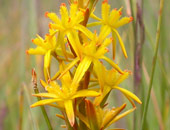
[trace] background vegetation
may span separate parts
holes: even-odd
[[[42,79],[42,73],[43,59],[41,56],[34,57],[26,55],[25,50],[32,46],[31,39],[34,38],[37,33],[42,36],[48,32],[48,19],[43,16],[46,11],[53,11],[58,14],[60,3],[67,2],[67,0],[0,0],[0,130],[13,130],[17,129],[30,130],[46,130],[47,127],[39,107],[30,109],[31,104],[37,100],[31,96],[33,92],[31,80],[31,69],[35,68],[38,75],[38,79]],[[122,69],[132,70],[133,74],[121,86],[130,90],[137,94],[143,102],[143,104],[138,106],[137,111],[118,122],[115,126],[116,127],[126,128],[130,130],[135,129],[139,129],[141,122],[141,118],[148,90],[155,47],[156,36],[159,10],[159,0],[143,0],[142,5],[139,0],[131,0],[134,14],[136,14],[136,1],[139,1],[139,6],[143,8],[143,17],[142,19],[145,30],[143,33],[138,31],[142,30],[139,23],[137,32],[134,33],[133,23],[135,26],[135,21],[119,29],[121,35],[125,44],[128,55],[128,60],[125,59],[122,54],[119,45],[118,48],[116,62],[119,63]],[[147,122],[145,126],[147,130],[157,130],[161,129],[168,130],[170,129],[170,80],[168,80],[170,77],[170,51],[170,47],[169,43],[170,39],[169,35],[170,7],[169,9],[170,2],[169,0],[165,0],[160,34],[160,43],[158,55],[158,58],[153,81],[153,86],[147,116]],[[119,8],[123,5],[123,16],[130,15],[130,0],[109,0],[109,2],[113,8]],[[63,129],[59,126],[65,122],[63,122],[54,115],[60,112],[55,109],[47,108],[47,110],[54,129],[57,130]],[[122,95],[116,91],[109,97],[110,107],[117,106],[126,101]],[[138,57],[141,64],[139,74],[141,76],[141,80],[137,81],[134,70],[136,62],[135,63],[134,57]],[[142,51],[141,55],[134,53],[139,50],[136,47],[137,43],[142,43],[141,40],[145,40],[142,46]],[[96,15],[100,16],[100,9],[102,0],[99,0],[96,10]],[[54,64],[53,69],[58,68]],[[143,34],[145,38],[140,39]],[[40,91],[42,87],[38,84]]]

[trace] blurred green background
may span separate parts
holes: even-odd
[[[59,14],[59,7],[61,3],[65,2],[68,4],[68,0],[0,0],[0,78],[0,130],[17,130],[22,126],[22,130],[46,130],[47,127],[39,107],[30,109],[31,104],[37,100],[30,95],[33,91],[31,79],[31,69],[35,67],[38,79],[43,79],[42,71],[43,65],[43,57],[39,56],[32,56],[26,55],[25,51],[30,47],[34,47],[30,40],[35,37],[36,33],[42,36],[48,33],[48,19],[43,16],[46,11],[52,11]],[[160,35],[161,34],[157,63],[153,83],[153,87],[147,117],[147,130],[157,130],[161,129],[168,130],[170,129],[170,114],[169,110],[170,100],[170,57],[170,47],[169,43],[170,39],[169,35],[170,25],[169,27],[170,15],[170,0],[165,0],[165,4],[163,10],[163,16]],[[142,80],[139,86],[140,87],[139,92],[134,92],[134,72],[121,86],[130,90],[137,94],[143,102],[143,104],[137,106],[136,115],[140,118],[146,97],[148,89],[153,57],[155,48],[156,32],[159,10],[159,0],[143,0],[143,18],[145,29],[145,40],[143,46],[143,50],[141,62]],[[134,41],[134,36],[132,23],[120,28],[119,31],[125,44],[128,55],[127,61],[123,56],[119,44],[117,47],[117,54],[116,63],[119,63],[122,69],[134,70],[134,50],[135,46]],[[129,0],[108,0],[112,8],[119,8],[123,6],[123,16],[126,16],[130,14],[130,5]],[[57,109],[46,107],[54,129],[57,130],[64,129],[59,126],[65,123],[54,115],[60,113]],[[127,116],[114,125],[114,127],[120,127],[132,130],[134,126],[133,113]],[[109,98],[110,107],[117,106],[128,101],[121,95],[117,91],[112,93],[112,94]],[[100,17],[101,4],[102,0],[99,0],[95,14]],[[132,0],[134,12],[136,11],[136,1]],[[136,121],[137,128],[140,128],[140,119]],[[91,28],[99,30],[98,26]],[[39,88],[41,92],[41,87],[38,81]],[[127,108],[131,107],[129,104]]]

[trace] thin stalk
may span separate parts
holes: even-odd
[[[143,117],[142,119],[142,123],[141,130],[143,130],[145,124],[147,112],[148,111],[148,107],[150,98],[150,95],[152,87],[154,75],[155,69],[157,58],[158,51],[159,45],[160,33],[162,18],[162,12],[164,5],[164,0],[160,0],[160,6],[159,15],[157,28],[156,39],[156,43],[155,54],[154,54],[152,67],[151,76],[150,75],[151,79],[150,80],[148,93],[145,106],[144,109]]]
[[[136,95],[139,95],[140,89],[142,85],[142,73],[141,69],[142,64],[141,64],[143,59],[142,52],[142,50],[145,38],[145,32],[143,20],[143,0],[137,0],[136,7],[136,24],[134,26],[135,30],[134,28],[134,40],[135,44],[134,51],[134,91]],[[134,130],[136,130],[137,129],[139,117],[137,113],[139,112],[137,111],[135,111],[134,114]]]
[[[23,113],[24,99],[23,93],[23,89],[22,87],[20,91],[19,102],[19,130],[22,130],[23,122]]]
[[[35,94],[38,94],[39,92],[39,91],[37,87],[37,79],[35,70],[33,68],[32,73],[32,78],[33,86]],[[51,130],[52,130],[52,126],[49,119],[46,111],[44,107],[45,106],[40,106],[42,112],[44,117],[47,124],[48,129]],[[38,102],[39,101],[42,100],[41,97],[37,97]]]

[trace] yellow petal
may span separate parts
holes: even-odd
[[[36,94],[32,94],[32,96],[41,97],[54,98],[60,98],[56,95],[51,93],[40,93]]]
[[[65,25],[66,27],[66,23],[67,24],[69,19],[68,12],[68,11],[65,4],[63,2],[60,7],[61,21],[64,27]]]
[[[110,125],[121,119],[127,115],[133,112],[136,108],[133,108],[115,117],[109,124]]]
[[[101,94],[95,91],[89,90],[79,90],[81,91],[77,91],[76,94],[71,98],[84,97],[95,97],[100,95]]]
[[[52,12],[50,13],[46,12],[46,16],[50,18],[53,22],[57,24],[61,24],[61,22],[57,15],[56,14]]]
[[[98,39],[98,41],[101,45],[101,41],[102,43],[104,39],[110,34],[111,30],[109,26],[105,25],[101,27],[101,29]]]
[[[74,113],[73,104],[72,100],[68,100],[64,102],[65,108],[66,113],[69,121],[72,127],[74,124],[75,120]]]
[[[103,2],[102,5],[102,14],[101,12],[103,20],[106,21],[108,20],[109,13],[110,9],[110,5],[106,2]]]
[[[112,47],[113,59],[115,59],[116,53],[116,37],[115,32],[114,34],[112,30],[112,39],[113,37],[112,42]]]
[[[43,99],[45,100],[41,100],[35,103],[30,106],[31,108],[43,105],[45,105],[55,102],[60,101],[60,99]]]
[[[95,26],[100,25],[103,23],[101,22],[95,22],[87,24],[87,27],[91,27]]]
[[[124,17],[118,21],[115,25],[114,27],[116,28],[120,28],[119,27],[124,25],[132,21],[134,19],[131,17]]]
[[[79,26],[78,24],[75,28],[80,31],[84,34],[90,39],[92,40],[93,38],[93,33],[90,31],[85,27],[79,24]]]
[[[103,92],[102,92],[101,96],[95,98],[94,103],[96,106],[99,106],[107,95],[108,95],[111,90],[111,87],[107,86],[104,86]]]
[[[121,105],[123,106],[117,108],[114,110],[109,111],[105,116],[103,120],[102,127],[104,129],[108,127],[110,122],[122,111],[123,111],[123,110],[126,106],[126,104]]]
[[[78,35],[78,32],[74,31],[73,32],[69,32],[68,31],[67,36],[73,49],[78,57],[81,58],[82,53],[81,50],[82,52],[81,48],[82,50],[81,46]]]
[[[65,68],[65,69],[60,75],[57,79],[59,80],[62,76],[72,68],[80,59],[77,57],[68,65],[69,66]]]
[[[124,72],[124,73],[120,75],[118,79],[115,83],[115,85],[118,85],[119,84],[126,79],[127,79],[130,73],[131,72],[125,71]]]
[[[39,55],[44,55],[46,52],[46,50],[41,47],[37,46],[39,47],[34,48],[36,49],[31,48],[28,50],[27,51],[28,54]]]
[[[90,130],[99,130],[99,125],[101,124],[98,124],[97,117],[94,105],[88,100],[85,100],[86,106],[86,112],[89,122],[90,126]]]
[[[89,123],[87,117],[86,117],[78,111],[76,111],[76,115],[82,122],[86,124],[86,126],[90,129]]]
[[[71,84],[75,85],[73,84],[78,84],[83,77],[85,73],[88,69],[92,61],[92,59],[87,57],[84,57],[83,59],[78,66],[73,79],[73,83]]]
[[[128,57],[127,54],[124,44],[119,34],[116,29],[112,29],[113,31],[117,36],[122,50],[125,57],[126,59]]]
[[[124,72],[120,69],[118,65],[113,62],[113,61],[108,58],[104,56],[101,58],[103,59],[109,63],[111,66],[112,64],[112,67],[116,69],[119,73],[123,74]]]
[[[111,88],[116,89],[117,89],[121,91],[121,92],[134,100],[140,104],[142,104],[142,103],[138,97],[134,94],[127,90],[123,88],[117,87],[119,86],[115,86]]]

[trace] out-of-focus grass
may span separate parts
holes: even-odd
[[[39,108],[30,109],[29,105],[37,100],[30,95],[33,91],[31,81],[31,68],[36,68],[37,75],[38,79],[43,78],[42,73],[42,57],[26,56],[25,50],[32,46],[31,39],[34,38],[36,33],[40,34],[42,36],[48,32],[48,21],[44,16],[45,11],[53,11],[57,13],[60,4],[64,0],[52,0],[48,1],[44,0],[0,0],[0,59],[1,57],[0,66],[0,129],[11,129],[13,130],[18,129],[21,125],[23,130],[35,129],[46,130],[47,128],[45,121]],[[169,33],[169,24],[170,16],[168,15],[170,2],[169,0],[165,0],[165,6],[163,10],[163,18],[161,28],[161,37],[155,74],[153,82],[153,91],[156,96],[151,98],[148,111],[147,118],[148,130],[159,130],[160,122],[166,130],[170,129],[170,115],[169,111],[170,97],[170,83],[169,79],[170,65],[170,45],[168,44],[170,40]],[[146,70],[142,69],[143,73],[141,90],[143,93],[140,98],[144,101],[148,90],[148,82],[151,71],[153,52],[155,45],[156,28],[159,10],[159,0],[144,0],[144,10],[145,38],[145,42],[143,46],[143,64]],[[134,44],[132,23],[119,30],[125,43],[129,58],[125,60],[120,50],[119,45],[118,48],[116,62],[121,64],[122,69],[133,70]],[[63,122],[54,115],[61,112],[55,109],[46,107],[53,127],[57,130],[61,129],[60,126]],[[110,106],[117,106],[126,101],[123,96],[116,92],[113,92],[109,98]],[[133,113],[116,124],[117,128],[121,126],[130,130],[133,129]],[[127,0],[108,0],[112,8],[119,8],[123,5],[123,15],[126,15],[127,7]],[[129,79],[121,86],[133,91],[133,75],[129,77]],[[100,6],[102,1],[99,0],[96,10],[96,14],[100,17]],[[20,115],[21,109],[20,105],[23,105],[23,111]],[[39,83],[38,85],[40,91],[43,91]],[[24,90],[21,96],[20,90]],[[127,107],[131,107],[129,103]],[[134,4],[135,6],[135,0],[133,0]],[[142,113],[136,113],[140,115]],[[19,122],[21,118],[22,122]]]

